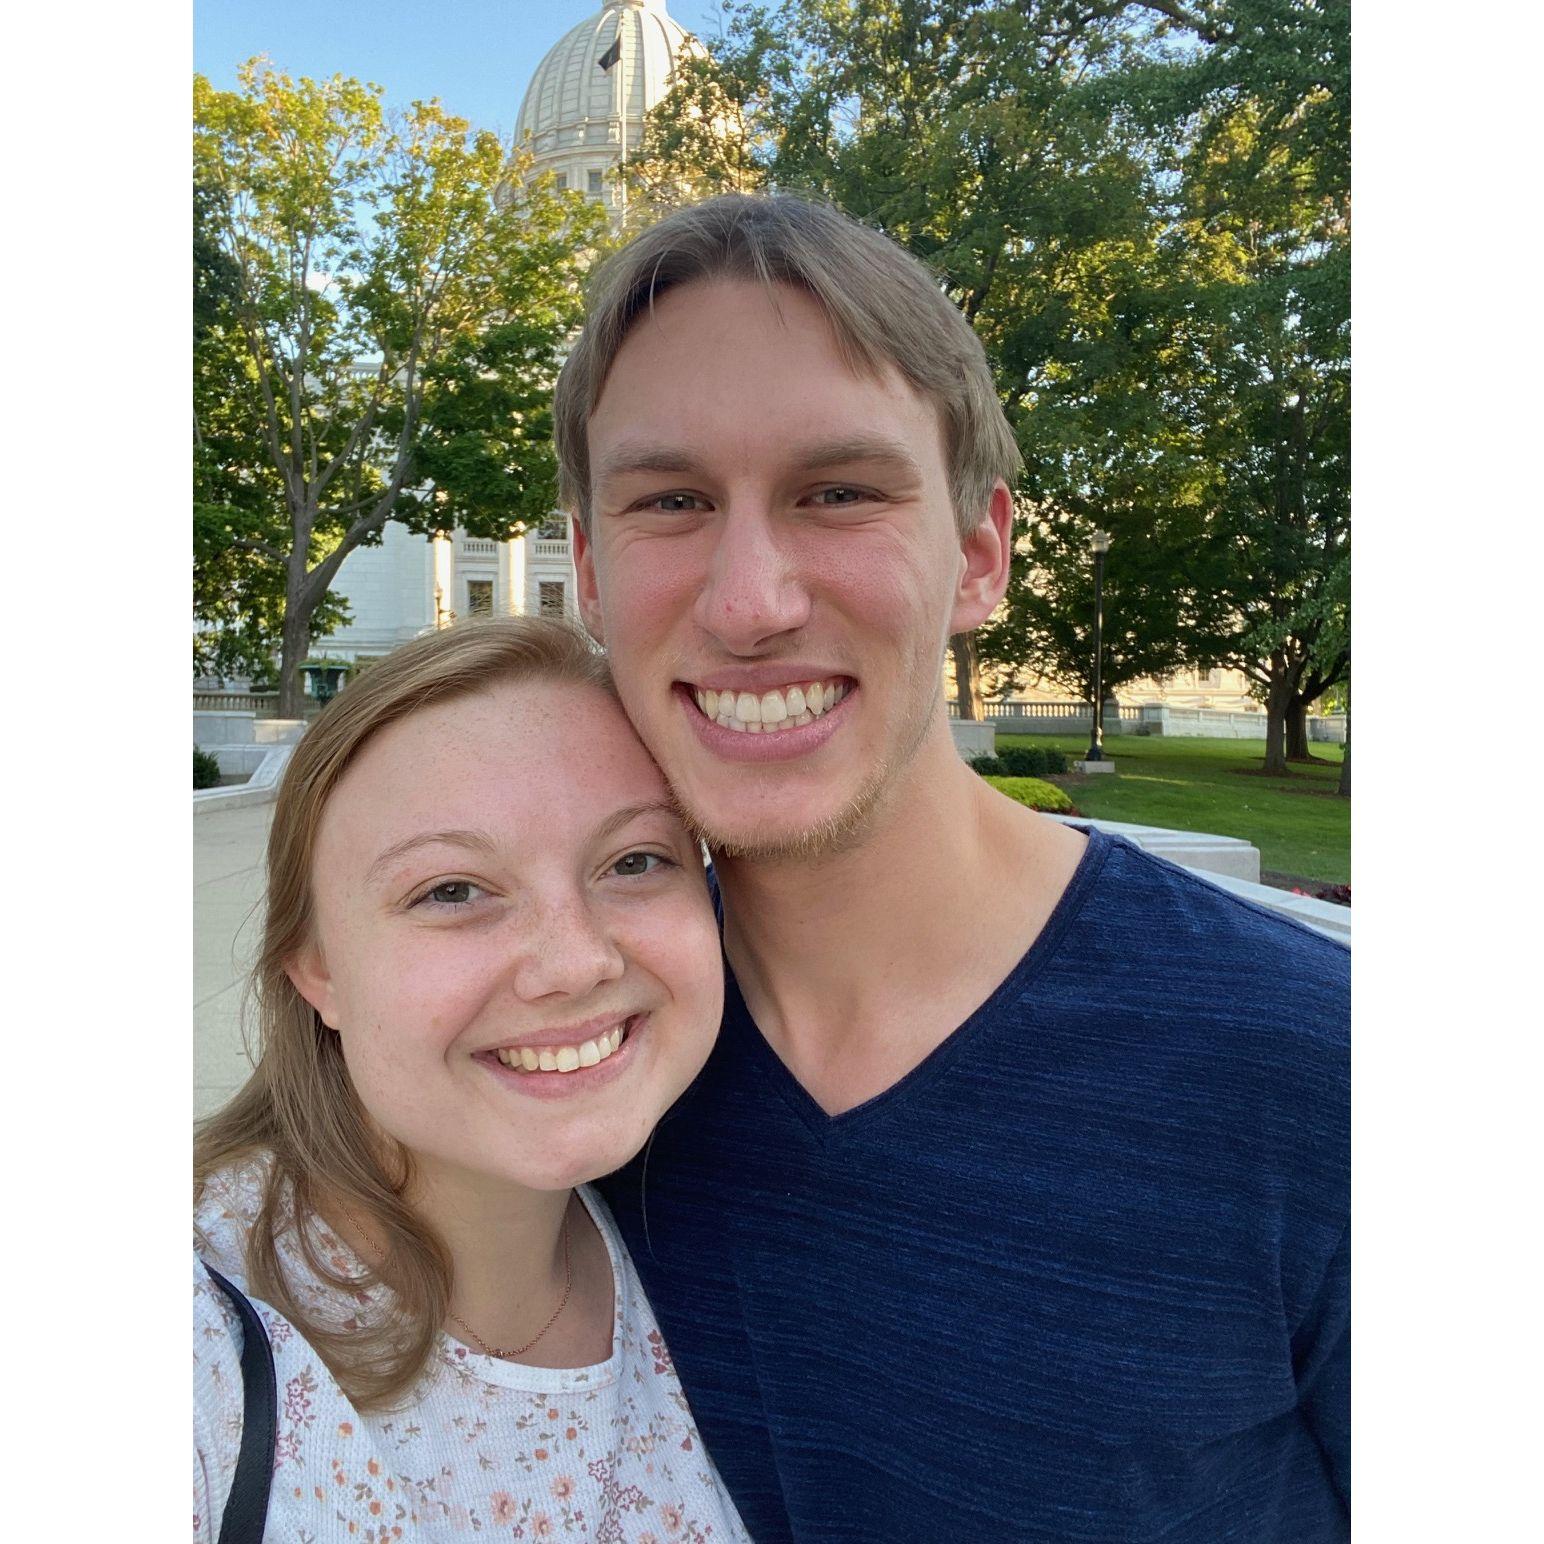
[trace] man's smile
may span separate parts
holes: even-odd
[[[703,717],[734,732],[752,734],[773,733],[810,725],[843,701],[854,684],[848,677],[833,676],[816,679],[797,680],[764,692],[683,683]]]

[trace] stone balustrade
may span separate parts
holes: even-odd
[[[1265,740],[1267,717],[1263,711],[1233,711],[1149,703],[1116,707],[1106,703],[1103,726],[1104,736],[1129,735]],[[982,719],[1003,734],[1089,735],[1091,710],[1086,702],[1034,702],[1006,699],[982,703]],[[1345,714],[1310,716],[1306,725],[1311,742],[1344,744],[1346,729]],[[960,722],[956,702],[947,702],[951,722]]]

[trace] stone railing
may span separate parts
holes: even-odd
[[[257,719],[275,718],[278,710],[278,692],[256,693],[194,691],[193,696],[193,711],[197,714],[229,712],[252,714]],[[308,719],[316,716],[324,705],[312,697],[302,697],[302,714]]]
[[[1263,712],[1230,712],[1218,710],[1174,707],[1166,704],[1143,704],[1140,710],[1141,719],[1135,733],[1149,735],[1230,739],[1266,739],[1267,715]],[[1306,722],[1309,741],[1344,744],[1345,738],[1345,715],[1310,716]]]
[[[272,717],[277,710],[278,692],[263,693],[195,691],[193,695],[193,708],[195,713],[206,712],[251,712],[257,716]]]
[[[568,539],[537,538],[532,541],[532,556],[539,559],[556,559],[567,560],[570,555],[570,544]]]
[[[497,555],[498,545],[495,541],[484,539],[464,538],[460,545],[461,555],[469,557],[492,557]]]
[[[1142,735],[1230,739],[1265,739],[1267,715],[1262,711],[1228,711],[1150,703],[1137,705],[1106,706],[1103,727],[1105,735]],[[1088,734],[1090,726],[1090,710],[1087,702],[1036,702],[1008,699],[982,703],[982,720],[1003,733],[1038,734]],[[1309,741],[1344,744],[1345,715],[1310,717],[1307,722]],[[958,704],[952,700],[947,703],[950,719],[958,721]]]
[[[1088,733],[1091,721],[1090,706],[1085,702],[1034,702],[1015,699],[986,700],[982,705],[982,721],[991,723],[996,729],[1006,733]],[[1141,708],[1134,706],[1116,706],[1107,703],[1104,712],[1104,733],[1112,734],[1133,732],[1140,720]],[[947,704],[950,719],[959,719],[957,701],[949,700]]]

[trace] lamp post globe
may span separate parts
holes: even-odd
[[[1090,547],[1094,563],[1094,607],[1091,736],[1086,760],[1093,762],[1103,761],[1102,735],[1102,587],[1105,558],[1113,539],[1109,532],[1096,529],[1090,536]]]

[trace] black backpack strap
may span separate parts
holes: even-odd
[[[277,1436],[277,1400],[276,1375],[270,1343],[262,1322],[247,1297],[217,1271],[205,1264],[209,1277],[227,1297],[241,1321],[243,1335],[240,1362],[244,1392],[242,1433],[235,1474],[223,1514],[218,1544],[261,1544],[266,1523]]]

